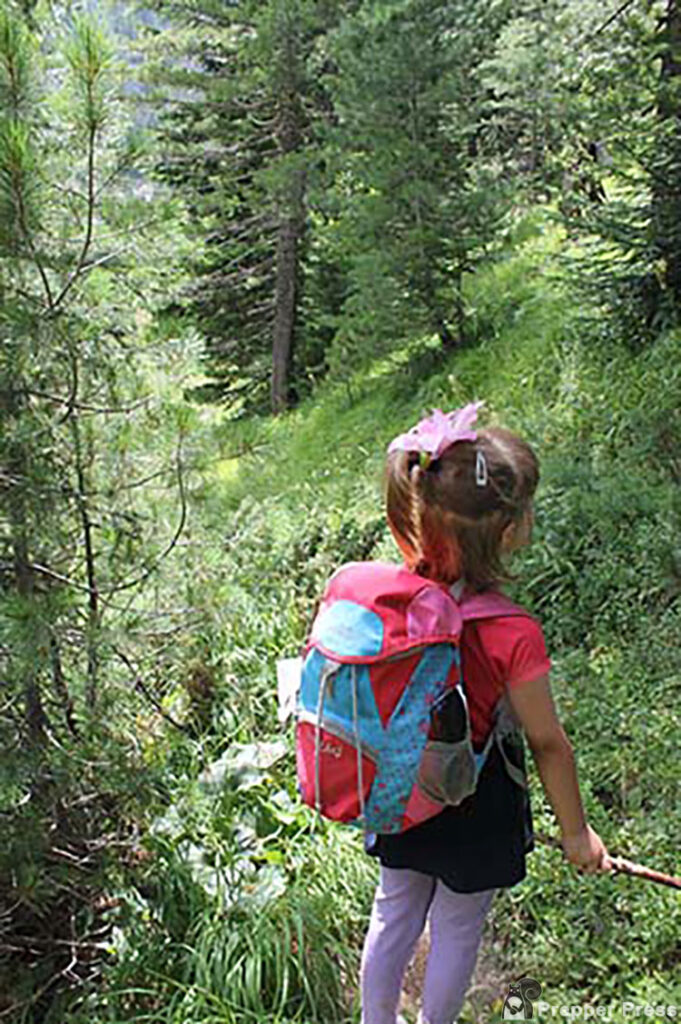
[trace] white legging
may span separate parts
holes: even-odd
[[[428,919],[430,930],[430,947],[426,967],[422,997],[422,1024],[452,1024],[461,1009],[475,964],[483,927],[495,890],[466,894],[457,893],[430,876],[406,869],[394,869],[381,866],[379,880],[363,951],[361,968],[362,1024],[396,1024],[396,1016],[404,973]]]

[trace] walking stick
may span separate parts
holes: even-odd
[[[635,863],[622,857],[610,856],[611,870],[615,873],[622,873],[637,877],[676,889],[681,891],[681,878],[668,875],[640,864]],[[560,840],[542,833],[535,833],[535,839],[545,845],[558,849],[562,849]]]

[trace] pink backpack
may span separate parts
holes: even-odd
[[[328,583],[306,647],[297,706],[296,749],[299,788],[304,801],[330,819],[361,824],[367,831],[390,833],[403,831],[462,801],[474,791],[478,777],[493,742],[517,729],[503,698],[498,705],[495,724],[482,752],[474,752],[461,669],[459,643],[464,620],[525,613],[499,592],[473,596],[457,602],[448,589],[397,565],[373,562],[348,564],[337,571]],[[507,768],[519,784],[525,784],[524,774],[504,758]]]

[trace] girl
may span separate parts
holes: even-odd
[[[425,973],[420,1024],[452,1024],[460,1010],[475,963],[484,921],[496,889],[513,886],[525,876],[525,853],[532,849],[532,829],[526,790],[510,777],[497,746],[493,745],[473,797],[400,834],[367,836],[367,851],[380,859],[380,877],[362,957],[362,1024],[395,1024],[403,974],[428,918],[431,944]],[[531,542],[532,501],[539,477],[538,462],[529,444],[503,429],[473,430],[479,402],[445,415],[439,410],[390,444],[387,465],[387,519],[409,569],[449,586],[458,599],[498,587],[507,577],[503,562],[512,551]],[[549,663],[540,624],[523,613],[465,622],[460,645],[474,744],[480,750],[491,728],[493,709],[504,691],[528,741],[546,794],[558,819],[566,859],[585,872],[607,871],[610,865],[605,845],[585,821],[572,748],[557,717],[549,684]]]

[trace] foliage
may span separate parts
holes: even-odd
[[[496,142],[511,154],[509,168],[536,195],[557,195],[562,218],[578,243],[571,255],[576,265],[570,272],[584,284],[591,301],[600,302],[611,318],[616,336],[639,346],[678,321],[679,240],[679,70],[678,51],[681,34],[681,13],[675,0],[624,3],[609,13],[591,0],[551,0],[538,11],[518,10],[505,24],[492,54],[483,64],[482,77],[489,91],[488,118]],[[590,246],[584,247],[584,236],[590,237]]]
[[[118,897],[115,964],[109,976],[109,997],[91,999],[86,1013],[105,1002],[128,1020],[145,1019],[144,1007],[156,1013],[158,1020],[341,1020],[343,1015],[343,986],[354,968],[351,947],[361,940],[361,892],[367,899],[369,876],[350,837],[311,828],[311,816],[282,787],[282,772],[261,758],[262,769],[251,763],[259,745],[249,745],[240,761],[230,752],[206,770],[195,784],[152,827],[145,875]]]
[[[330,87],[338,123],[330,135],[330,151],[335,173],[335,204],[338,211],[339,230],[348,265],[347,297],[338,318],[330,361],[336,369],[373,361],[377,354],[414,333],[434,332],[445,347],[459,343],[465,334],[461,279],[483,259],[497,240],[504,208],[496,169],[480,132],[481,87],[475,55],[492,40],[502,18],[494,6],[482,18],[479,7],[465,2],[445,5],[418,0],[390,8],[383,4],[365,4],[353,18],[345,20],[334,35],[332,53],[338,66]]]
[[[389,9],[378,3],[332,5],[278,0],[262,5],[244,3],[222,8],[198,0],[190,5],[160,4],[161,9],[185,31],[166,32],[155,44],[165,52],[168,36],[180,62],[172,70],[162,61],[156,77],[170,84],[171,109],[162,122],[163,155],[158,172],[189,198],[196,235],[205,243],[191,261],[196,283],[179,302],[207,336],[207,370],[218,386],[207,384],[202,394],[226,397],[236,412],[260,407],[273,363],[273,342],[286,288],[281,288],[286,223],[295,237],[295,346],[291,355],[292,397],[301,398],[328,368],[341,376],[414,331],[433,331],[445,346],[459,343],[466,331],[461,279],[498,246],[508,199],[481,127],[482,84],[470,59],[503,23],[503,5],[495,5],[484,19],[468,0],[444,6],[418,0]]]
[[[174,400],[161,400],[157,333],[149,328],[160,280],[151,266],[169,239],[160,233],[145,247],[149,203],[132,188],[132,160],[140,146],[120,111],[117,68],[104,33],[93,20],[68,19],[62,34],[54,21],[33,34],[13,4],[0,15],[0,77],[5,102],[0,134],[0,201],[4,215],[0,245],[0,481],[4,497],[0,527],[0,656],[2,663],[0,798],[3,838],[0,862],[1,919],[0,982],[2,1012],[19,1020],[58,1019],[72,989],[88,984],[102,969],[102,880],[132,836],[137,799],[154,787],[150,777],[133,782],[137,760],[129,725],[140,703],[130,692],[141,692],[129,640],[134,630],[148,629],[147,644],[156,642],[154,611],[142,585],[155,577],[184,508],[168,497],[183,486],[181,455],[173,455],[178,417]],[[137,271],[136,262],[143,251],[147,266]]]
[[[193,277],[190,287],[175,302],[199,325],[206,339],[206,369],[209,379],[201,394],[227,398],[237,411],[268,408],[270,383],[277,365],[277,327],[285,313],[286,231],[292,232],[291,290],[295,293],[290,325],[296,339],[286,357],[286,379],[280,399],[306,388],[307,368],[320,359],[319,344],[301,315],[306,288],[307,185],[320,160],[320,131],[328,114],[328,99],[324,83],[323,36],[344,10],[323,0],[272,0],[264,5],[246,1],[226,7],[197,0],[188,5],[161,0],[156,4],[172,25],[154,42],[159,61],[154,77],[170,108],[160,121],[161,154],[157,173],[188,198],[193,228],[201,247],[189,259]],[[171,66],[168,59],[169,46],[176,57]]]
[[[679,321],[679,254],[681,247],[678,210],[681,163],[679,158],[678,41],[681,36],[681,14],[675,2],[664,4],[634,6],[616,29],[603,34],[588,85],[588,112],[607,141],[609,168],[612,183],[598,204],[577,203],[569,215],[573,225],[577,221],[594,236],[593,251],[581,257],[586,286],[599,296],[610,313],[618,335],[625,337],[633,347],[644,344]],[[615,67],[605,88],[601,56],[605,50]],[[622,124],[636,124],[635,131],[622,131]],[[635,66],[637,73],[625,72],[625,65]]]
[[[681,612],[679,331],[660,318],[642,346],[603,313],[602,297],[578,295],[572,256],[587,251],[589,217],[566,210],[569,234],[557,227],[556,206],[497,217],[513,169],[515,198],[521,170],[533,193],[556,189],[584,126],[599,128],[646,96],[658,105],[640,116],[641,138],[623,132],[612,142],[616,200],[640,205],[641,228],[607,237],[637,253],[661,207],[644,163],[673,121],[659,115],[660,77],[648,47],[663,43],[649,19],[671,8],[634,2],[607,26],[599,4],[552,0],[531,13],[514,5],[422,2],[211,4],[191,0],[187,32],[158,36],[202,63],[176,67],[172,86],[193,89],[209,67],[216,107],[175,95],[179,158],[169,145],[167,176],[186,182],[196,224],[244,226],[263,196],[271,213],[301,169],[308,175],[297,408],[284,417],[226,415],[188,404],[201,341],[166,295],[187,294],[180,267],[198,265],[182,206],[148,177],[154,155],[121,111],[120,69],[99,26],[62,14],[68,45],[56,46],[56,24],[13,4],[0,20],[0,202],[0,481],[5,499],[0,527],[0,826],[0,1014],[24,1024],[354,1022],[359,954],[375,873],[357,834],[316,822],[296,798],[291,729],[276,720],[273,664],[301,647],[325,578],[343,560],[397,557],[382,511],[381,474],[387,442],[430,408],[485,397],[488,415],[529,437],[543,460],[534,545],[516,564],[515,593],[541,616],[552,649],[557,702],[576,747],[589,815],[614,850],[672,872],[676,855],[678,643]],[[487,954],[504,980],[536,971],[551,1002],[675,1001],[667,980],[678,958],[679,907],[672,894],[628,879],[580,878],[540,845],[526,883],[497,900]],[[255,129],[252,101],[270,112],[283,78],[281,20],[300,14],[305,143],[285,156]],[[468,345],[448,353],[437,333],[460,301]],[[252,338],[230,370],[247,388],[265,353]],[[214,270],[229,251],[249,275],[247,245],[217,232]],[[471,1002],[463,1019],[491,1023],[500,1007]],[[567,96],[551,84],[563,68],[584,82]],[[232,320],[235,340],[251,308],[247,293]],[[534,784],[537,825],[553,828]],[[335,371],[311,396],[303,394],[329,363]],[[271,249],[271,236],[255,238],[255,260]],[[216,134],[228,148],[204,152]],[[567,124],[554,117],[558,92]]]
[[[295,798],[290,732],[274,720],[274,660],[297,652],[324,580],[338,563],[356,558],[396,556],[381,511],[380,470],[386,441],[430,405],[450,405],[485,394],[489,416],[523,432],[539,448],[543,469],[534,543],[517,568],[516,594],[540,614],[552,647],[556,695],[563,719],[576,748],[589,815],[615,851],[673,872],[676,843],[672,827],[679,775],[673,756],[678,717],[671,697],[679,681],[675,642],[679,627],[677,459],[678,382],[669,369],[677,363],[680,337],[672,332],[638,355],[612,342],[595,344],[591,319],[578,309],[565,282],[544,272],[562,243],[538,214],[516,229],[517,255],[467,280],[467,296],[482,338],[478,346],[429,363],[430,339],[378,362],[353,385],[353,401],[342,386],[332,384],[285,419],[215,423],[208,432],[225,462],[207,464],[192,537],[194,586],[211,624],[201,642],[217,673],[210,726],[198,746],[174,731],[154,735],[148,754],[174,766],[168,801],[143,841],[148,859],[119,893],[116,947],[106,992],[93,993],[87,1005],[88,1020],[244,1021],[357,1020],[355,992],[362,932],[374,874],[353,832],[317,824]],[[573,873],[552,849],[537,847],[528,880],[496,902],[488,953],[501,980],[536,971],[550,1003],[619,1005],[623,999],[660,1001],[677,948],[678,904],[674,894],[630,879],[584,878]],[[475,1000],[463,1011],[465,1021],[494,1021],[500,1008]],[[533,782],[536,828],[550,832],[553,822]]]

